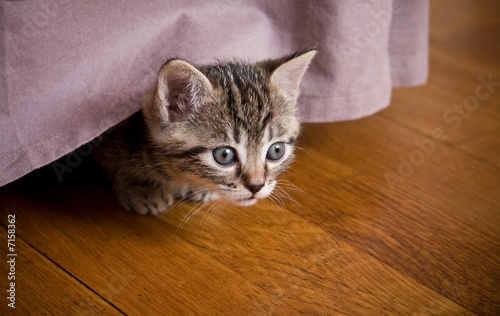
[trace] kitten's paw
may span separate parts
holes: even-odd
[[[192,189],[190,190],[189,190],[184,194],[180,197],[184,200],[195,202],[209,202],[218,199],[218,195],[216,193],[209,190]]]
[[[140,185],[132,185],[122,190],[118,191],[118,201],[128,210],[143,215],[147,215],[156,216],[168,210],[173,205],[174,199],[173,195],[161,186],[148,184],[142,184]]]

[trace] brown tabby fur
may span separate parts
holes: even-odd
[[[251,205],[258,199],[268,197],[276,184],[276,177],[289,165],[293,158],[294,141],[301,131],[296,108],[299,83],[309,63],[316,53],[315,48],[301,51],[277,60],[269,60],[254,64],[236,62],[222,63],[210,66],[196,67],[180,59],[169,60],[160,71],[157,84],[145,98],[143,110],[133,115],[121,123],[111,132],[103,134],[103,142],[95,151],[95,158],[110,178],[119,202],[128,210],[143,214],[156,215],[167,210],[176,198],[207,202],[221,197],[240,205]],[[237,160],[226,166],[219,165],[213,158],[213,150],[222,147],[233,148]],[[269,146],[277,142],[285,145],[285,155],[277,162],[265,158]]]

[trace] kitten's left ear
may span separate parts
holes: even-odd
[[[289,101],[295,102],[297,100],[299,93],[299,86],[303,76],[313,58],[317,54],[316,48],[298,52],[292,55],[288,56],[276,61],[271,61],[266,65],[271,68],[272,72],[271,77],[271,83],[277,87],[281,91],[283,96]]]

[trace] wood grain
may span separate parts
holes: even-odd
[[[15,283],[16,300],[14,305],[16,314],[21,315],[49,315],[55,312],[62,315],[93,315],[99,313],[110,315],[122,315],[119,310],[83,284],[77,278],[65,271],[57,264],[33,248],[18,237],[15,243],[16,247],[15,268],[14,275],[16,279],[9,281],[9,287],[11,282]],[[6,301],[6,296],[2,296],[2,305],[0,309],[3,315],[14,310],[6,305],[12,301]],[[0,270],[3,279],[7,279],[10,265],[2,264]],[[3,293],[10,288],[6,286],[6,282],[2,282]],[[7,240],[7,234],[2,231],[1,240]]]
[[[16,314],[86,315],[298,315],[499,315],[500,309],[500,86],[486,91],[478,77],[500,81],[500,1],[431,1],[430,72],[429,83],[421,87],[395,89],[390,107],[370,117],[356,121],[325,124],[305,124],[297,160],[282,179],[279,190],[287,191],[247,209],[214,203],[201,206],[193,203],[179,203],[174,209],[158,218],[138,216],[121,210],[95,166],[87,160],[59,184],[50,165],[0,189],[0,222],[3,227],[0,240],[6,244],[7,214],[16,214],[17,284]],[[459,123],[444,118],[446,111],[476,95],[477,88],[489,93]],[[0,264],[0,289],[7,290],[8,264]],[[5,298],[0,303],[0,315],[13,314]]]

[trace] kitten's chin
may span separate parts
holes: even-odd
[[[255,204],[258,200],[258,199],[252,197],[247,199],[233,200],[232,202],[237,205],[240,206],[250,206]]]

